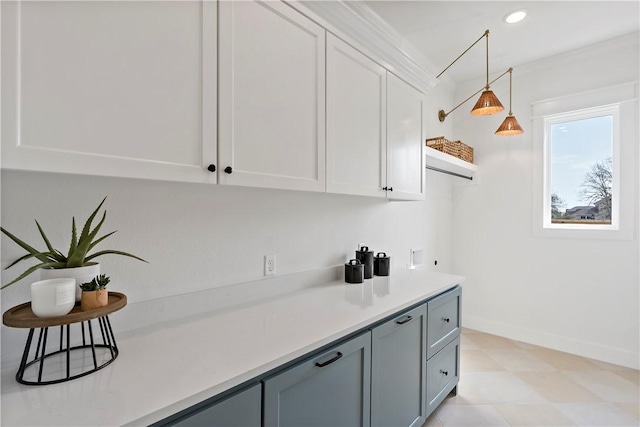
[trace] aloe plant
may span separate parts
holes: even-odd
[[[145,262],[142,258],[125,252],[114,250],[102,250],[88,255],[89,252],[108,237],[112,235],[117,231],[110,232],[96,239],[98,233],[106,218],[106,209],[99,222],[92,230],[92,224],[96,216],[106,200],[106,196],[85,222],[79,237],[76,228],[75,216],[72,218],[71,241],[69,249],[66,255],[53,247],[37,220],[35,222],[47,249],[42,251],[36,249],[23,241],[2,227],[0,227],[0,231],[28,252],[5,268],[7,269],[23,261],[35,258],[40,262],[31,267],[15,279],[0,288],[3,289],[15,283],[41,268],[48,268],[57,269],[79,267],[84,266],[99,256],[110,254],[130,257]]]
[[[110,281],[110,278],[104,274],[102,274],[95,277],[89,282],[84,283],[79,287],[84,291],[89,291],[104,290]]]

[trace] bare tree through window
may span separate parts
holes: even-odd
[[[611,221],[612,193],[612,160],[610,157],[600,162],[596,162],[585,176],[582,185],[582,189],[579,193],[580,198],[585,202],[596,207],[596,220]]]

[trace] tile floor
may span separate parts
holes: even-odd
[[[626,426],[640,426],[640,375],[639,371],[503,338],[471,330],[463,329],[461,345],[461,377],[456,397],[449,396],[426,421],[423,427],[450,426],[603,426],[609,427]]]

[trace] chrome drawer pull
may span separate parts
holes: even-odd
[[[342,357],[344,355],[340,352],[337,352],[337,355],[334,357],[324,362],[317,362],[316,361],[315,366],[322,368],[320,367],[324,367],[336,361]]]
[[[440,373],[446,376],[448,376],[448,371],[443,371],[445,370],[440,369]]]

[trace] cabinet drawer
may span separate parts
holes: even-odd
[[[459,378],[459,352],[460,338],[458,337],[430,359],[427,362],[427,408],[426,417],[432,412],[457,385]]]
[[[429,301],[427,305],[428,314],[427,327],[427,360],[443,348],[453,339],[459,335],[460,331],[460,313],[461,291],[461,287],[457,287],[452,290]]]

